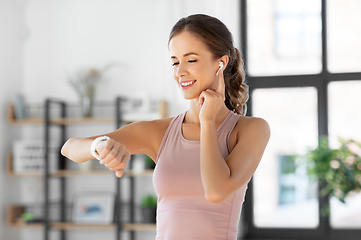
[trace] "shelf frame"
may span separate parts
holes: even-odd
[[[26,207],[21,205],[13,205],[8,207],[7,220],[8,226],[14,227],[37,228],[44,228],[44,240],[50,240],[50,230],[60,230],[60,239],[65,240],[66,236],[65,231],[74,229],[85,230],[95,230],[112,230],[116,229],[116,239],[121,240],[121,231],[130,231],[131,240],[135,240],[135,231],[156,231],[156,224],[125,223],[121,222],[122,210],[120,207],[121,193],[121,179],[116,177],[114,172],[109,170],[93,170],[89,171],[77,170],[67,170],[65,165],[67,158],[60,156],[59,161],[59,170],[50,173],[49,155],[50,127],[57,126],[61,128],[61,143],[66,141],[66,125],[87,124],[115,123],[116,129],[139,120],[124,119],[124,116],[121,111],[121,103],[125,99],[119,96],[116,100],[116,108],[115,117],[101,118],[67,118],[66,114],[67,102],[55,99],[46,99],[45,104],[45,114],[44,118],[35,118],[15,119],[14,105],[8,104],[8,123],[12,125],[43,125],[45,131],[44,133],[45,151],[44,156],[45,162],[43,171],[35,172],[13,172],[13,156],[10,152],[7,157],[7,167],[6,171],[9,176],[24,177],[44,177],[44,219],[42,223],[27,223],[20,218],[21,214],[25,211]],[[56,177],[60,178],[61,197],[60,201],[61,209],[65,209],[66,205],[66,177],[87,176],[95,176],[93,175],[104,176],[113,176],[116,180],[116,212],[113,225],[82,225],[65,222],[66,218],[65,211],[61,211],[60,222],[51,222],[49,218],[50,194],[49,178]],[[125,170],[124,176],[130,178],[131,199],[130,222],[134,222],[134,215],[135,181],[134,177],[145,176],[153,176],[154,169],[144,170],[132,170],[132,161],[130,161],[129,168]],[[166,101],[159,101],[158,110],[160,118],[164,118],[168,117],[168,105]],[[60,105],[60,114],[61,118],[51,118],[50,108],[55,104]]]

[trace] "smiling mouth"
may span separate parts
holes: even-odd
[[[192,85],[197,81],[195,80],[193,81],[184,82],[180,83],[180,84],[183,88],[188,87]]]

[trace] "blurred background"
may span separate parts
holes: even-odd
[[[2,115],[0,122],[1,153],[0,178],[0,239],[29,240],[46,239],[43,224],[30,221],[43,216],[44,189],[43,166],[26,169],[16,155],[28,149],[40,148],[43,152],[44,133],[45,101],[50,98],[66,101],[68,118],[89,117],[94,120],[67,125],[65,130],[51,129],[51,138],[55,151],[62,142],[60,135],[65,131],[67,137],[84,137],[106,133],[115,130],[114,117],[115,101],[118,96],[127,98],[122,107],[126,118],[137,120],[174,116],[186,110],[189,103],[184,100],[172,77],[171,62],[167,46],[169,31],[179,18],[195,13],[205,13],[216,17],[225,23],[233,34],[236,47],[241,50],[246,63],[247,81],[251,88],[247,115],[265,118],[270,123],[272,134],[268,147],[248,189],[239,229],[239,239],[357,239],[361,234],[361,193],[353,190],[348,194],[344,204],[334,197],[320,197],[318,183],[309,179],[305,165],[299,164],[295,157],[305,155],[309,149],[317,148],[319,136],[329,135],[330,148],[340,148],[339,137],[361,142],[360,114],[361,93],[361,1],[357,0],[181,0],[177,1],[157,0],[106,0],[63,0],[0,0],[0,108]],[[110,218],[104,217],[98,227],[81,227],[89,218],[79,222],[80,215],[74,215],[74,210],[80,200],[76,197],[78,193],[113,192],[117,185],[113,175],[93,173],[103,170],[97,165],[80,167],[68,161],[67,168],[82,172],[62,175],[66,182],[66,199],[70,206],[63,210],[56,206],[51,207],[51,219],[56,222],[61,211],[69,212],[66,220],[79,225],[49,230],[48,239],[116,239],[115,226],[101,227]],[[124,222],[144,223],[141,206],[145,196],[154,194],[151,173],[122,179],[122,200],[125,214],[133,213],[133,219],[125,217]],[[120,232],[122,239],[155,239],[154,225],[148,223],[139,228]],[[50,202],[58,202],[61,197],[61,185],[58,178],[49,177]],[[145,156],[134,156],[133,170],[139,173],[145,170]],[[59,106],[51,109],[51,117],[59,118]],[[330,203],[329,214],[323,215],[321,210]],[[93,93],[86,92],[83,86],[86,79],[88,88]],[[61,167],[54,165],[53,174]],[[354,178],[361,183],[356,171]],[[136,207],[136,212],[131,212],[130,207]],[[97,202],[96,197],[87,200]],[[33,214],[27,217],[24,212]],[[85,174],[90,168],[93,172]]]

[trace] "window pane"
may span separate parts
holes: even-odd
[[[350,72],[361,71],[361,46],[360,42],[361,36],[361,0],[327,0],[328,32],[328,56],[329,72]]]
[[[321,1],[317,0],[254,0],[247,1],[248,7],[248,70],[251,75],[273,75],[296,74],[304,74],[319,73],[322,67],[321,60]]]
[[[328,88],[329,94],[329,127],[330,147],[335,148],[339,147],[338,138],[339,137],[346,139],[353,139],[356,141],[361,142],[361,111],[359,111],[361,104],[361,99],[360,95],[361,89],[361,81],[345,81],[341,82],[334,82],[330,83]],[[331,225],[335,228],[361,228],[361,193],[358,193],[346,198],[346,204],[341,203],[337,198],[331,198]]]
[[[317,183],[310,184],[306,176],[306,171],[304,165],[298,165],[295,159],[295,155],[306,153],[308,147],[313,147],[317,146],[317,137],[318,133],[317,124],[317,92],[315,88],[311,87],[303,87],[305,88],[257,89],[252,93],[253,115],[257,117],[261,117],[267,120],[271,128],[271,137],[263,158],[253,178],[254,188],[254,222],[257,227],[264,227],[285,228],[289,227],[302,228],[308,227],[310,228],[317,227],[318,223],[318,214]]]

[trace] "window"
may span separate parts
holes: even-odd
[[[331,149],[338,146],[337,137],[352,138],[361,142],[361,113],[358,109],[361,105],[361,43],[361,30],[359,26],[361,21],[361,0],[241,0],[241,33],[248,85],[250,86],[249,115],[265,118],[271,126],[271,137],[262,160],[249,185],[243,209],[246,223],[245,239],[260,239],[264,238],[283,239],[301,238],[308,239],[328,239],[328,234],[335,239],[358,239],[361,234],[361,193],[354,193],[346,199],[346,204],[341,203],[336,199],[319,196],[317,184],[309,182],[304,167],[298,163],[296,156],[305,153],[307,149],[316,147],[318,136],[329,135]],[[331,210],[330,216],[322,216],[319,210],[329,203]]]
[[[300,228],[309,227],[314,228],[318,226],[318,212],[317,185],[310,184],[307,180],[305,170],[297,166],[295,155],[304,154],[307,147],[315,147],[317,143],[317,90],[313,87],[304,87],[302,88],[285,88],[257,89],[253,91],[253,115],[257,117],[262,117],[266,119],[271,127],[271,138],[254,178],[254,222],[256,226],[261,227],[289,228],[290,227]],[[298,216],[297,218],[291,216]]]
[[[319,1],[311,0],[253,0],[247,2],[248,26],[249,31],[248,38],[248,44],[249,48],[248,69],[250,74],[255,76],[270,75],[298,74],[317,73],[321,72],[321,5]]]
[[[328,96],[329,108],[329,138],[331,147],[339,147],[338,137],[341,137],[345,139],[353,139],[356,141],[361,142],[361,111],[359,111],[361,104],[361,99],[360,95],[361,89],[361,81],[336,81],[330,83],[328,87],[329,97]],[[361,228],[361,193],[354,193],[346,199],[346,204],[342,203],[335,198],[331,198],[330,202],[331,210],[331,214],[330,218],[332,227],[340,229],[345,228]]]

